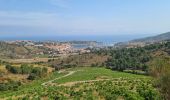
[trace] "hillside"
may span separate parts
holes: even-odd
[[[1,92],[0,94],[0,98],[6,99],[19,100],[71,100],[123,100],[154,100],[158,99],[161,100],[159,94],[157,90],[155,90],[150,80],[150,77],[141,75],[136,75],[127,73],[112,71],[108,69],[102,68],[98,68],[82,67],[84,68],[79,68],[67,69],[57,72],[55,72],[44,79],[36,80],[30,84],[23,86],[19,87],[17,90],[13,91]],[[142,93],[145,92],[145,94]]]
[[[163,33],[161,34],[156,36],[148,37],[140,39],[136,39],[129,42],[146,42],[144,43],[149,42],[159,42],[167,40],[170,40],[170,32],[165,32],[167,33]]]
[[[70,98],[73,100],[77,99],[88,100],[138,100],[164,100],[163,98],[167,98],[165,100],[169,100],[169,77],[170,69],[169,71],[170,53],[170,42],[166,42],[162,43],[157,43],[149,45],[144,47],[132,48],[123,48],[119,49],[115,48],[100,49],[96,49],[89,53],[74,55],[69,56],[65,58],[55,59],[51,59],[47,62],[38,64],[34,63],[25,65],[26,64],[22,64],[16,65],[16,64],[1,62],[1,72],[3,72],[0,85],[0,99],[9,99],[16,100],[20,99],[33,100],[37,99],[48,100],[48,99],[55,100],[67,100]],[[154,78],[150,77],[152,75],[157,80],[153,80]],[[54,70],[50,67],[55,67],[56,70]],[[15,77],[20,77],[16,80]]]
[[[170,32],[165,32],[167,33],[163,33],[159,35],[148,37],[143,38],[139,39],[135,39],[127,42],[120,42],[116,44],[115,43],[115,47],[126,47],[130,48],[135,47],[143,47],[143,46],[155,43],[160,43],[158,42],[166,41],[170,40]]]
[[[12,44],[0,41],[0,58],[4,59],[5,58],[9,58],[13,59],[18,58],[31,58],[37,54],[41,52],[45,52],[46,50],[45,48],[41,47],[41,48],[39,47],[27,46],[19,44]]]

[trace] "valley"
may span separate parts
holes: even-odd
[[[170,15],[170,0],[0,0],[0,100],[170,100]]]
[[[1,55],[0,66],[0,99],[3,100],[64,100],[72,99],[71,100],[89,99],[94,100],[112,100],[110,99],[119,100],[163,100],[169,98],[169,74],[170,52],[169,54],[170,46],[170,41],[163,41],[143,46],[135,47],[113,47],[115,46],[102,47],[84,48],[84,50],[89,50],[90,52],[77,53],[73,52],[67,53],[59,53],[52,57],[48,54],[44,56],[39,57],[31,56],[27,58],[23,58],[17,55],[27,55],[27,52],[23,51],[13,51],[16,58],[7,58]],[[14,46],[18,48],[25,48],[25,46],[6,44],[3,43],[3,45],[0,50],[4,52],[3,48],[9,51],[13,50]],[[49,51],[57,52],[56,48],[47,49],[46,47],[41,47],[41,49]],[[37,47],[32,46],[32,50],[37,49]],[[54,43],[48,42],[49,45]]]

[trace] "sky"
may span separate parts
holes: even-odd
[[[35,36],[67,36],[71,35],[80,36],[86,35],[87,36],[92,36],[99,35],[97,36],[109,35],[107,36],[113,35],[126,36],[130,35],[141,36],[153,35],[170,31],[170,0],[0,0],[0,37],[19,37],[26,36],[30,37]]]

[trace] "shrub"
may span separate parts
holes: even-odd
[[[34,80],[38,77],[37,76],[35,73],[31,73],[28,77],[27,79],[30,80]]]
[[[23,71],[18,67],[15,67],[10,65],[6,65],[6,69],[10,72],[15,74],[19,74]]]
[[[6,83],[0,83],[0,91],[14,90],[17,90],[20,85],[21,87],[21,82],[15,81],[9,81]]]

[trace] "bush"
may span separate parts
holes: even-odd
[[[28,66],[27,64],[22,64],[24,65],[21,65],[22,74],[27,74],[31,73],[31,72],[33,68],[32,66]]]
[[[161,58],[156,58],[151,62],[150,63],[150,70],[149,70],[151,75],[158,81],[156,82],[155,83],[162,93],[167,100],[170,100],[170,86],[169,88],[170,82],[170,65],[169,67],[170,63],[170,58],[164,57],[159,57]]]
[[[23,71],[18,67],[15,67],[10,65],[6,65],[6,69],[10,72],[15,74],[19,74]]]
[[[21,82],[15,81],[10,81],[6,83],[0,83],[0,91],[14,90],[17,90],[20,85],[21,87]]]
[[[9,65],[6,65],[6,69],[12,73],[17,74],[29,74],[28,78],[26,79],[32,80],[37,79],[35,78],[41,77],[47,74],[47,70],[48,72],[47,68],[43,67],[44,68],[39,67],[35,67],[24,64],[22,65],[20,66],[22,67],[17,67]]]
[[[170,72],[165,74],[160,78],[159,86],[160,84],[161,90],[161,91],[164,95],[167,100],[170,100],[170,85],[169,87],[170,83]]]
[[[44,68],[36,67],[34,68],[33,68],[27,79],[31,80],[35,80],[35,79],[43,76],[46,75],[47,71],[47,68]]]
[[[31,73],[28,77],[27,79],[30,80],[34,80],[38,77],[37,76],[35,73]]]

